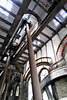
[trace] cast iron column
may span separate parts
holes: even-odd
[[[10,65],[10,70],[8,75],[7,84],[4,96],[4,100],[6,100],[8,89],[10,80],[11,74],[11,67]]]
[[[27,23],[27,29],[26,29],[28,41],[28,45],[29,53],[29,60],[30,64],[31,76],[32,81],[33,95],[33,99],[36,100],[42,100],[41,92],[39,84],[39,79],[38,78],[36,64],[34,54],[32,41],[29,30],[29,25]]]
[[[0,99],[1,99],[3,87],[7,76],[7,73],[10,60],[10,56],[9,55],[5,66],[3,77],[3,79],[1,83],[3,84],[1,84],[0,93]]]

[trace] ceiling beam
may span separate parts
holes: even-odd
[[[64,27],[66,26],[58,20],[58,19],[54,17],[54,19],[58,22]]]
[[[48,24],[55,16],[57,14],[67,1],[65,0],[61,0],[57,5],[48,16],[47,18],[46,16],[46,20],[45,18],[42,24],[38,29],[32,36],[32,41],[36,40],[35,39],[41,32]],[[22,54],[21,53],[25,52],[24,51],[27,47],[27,42],[20,50],[15,59],[15,60],[19,58],[18,57]]]
[[[24,52],[22,53],[28,56],[30,54],[26,52]]]
[[[40,49],[40,47],[34,44],[33,43],[33,47],[35,47],[39,49]]]
[[[9,25],[9,26],[13,25],[11,23],[1,17],[0,16],[0,21],[1,21]]]
[[[67,11],[67,10],[64,6],[63,8],[65,11],[66,13]]]
[[[13,39],[16,33],[15,32],[16,29],[24,13],[27,9],[28,5],[30,4],[30,0],[24,0],[18,12],[12,25],[9,31],[9,33],[6,38],[4,42],[4,44],[1,49],[1,50],[5,52],[8,47],[10,44],[10,43]],[[1,55],[2,55],[2,51],[0,54]],[[7,47],[6,49],[4,48]],[[16,0],[12,0],[14,1]],[[11,37],[12,37],[12,38],[11,39]],[[9,42],[9,40],[10,40],[10,41]]]
[[[35,39],[43,44],[46,43],[41,40],[37,38]]]
[[[52,33],[53,35],[58,33],[58,32],[48,25],[46,26],[52,31],[54,32]]]
[[[5,39],[5,37],[1,35],[0,34],[0,38]]]
[[[22,58],[26,60],[30,59],[29,58],[21,55]]]
[[[44,19],[42,24],[38,30],[38,31],[34,33],[36,34],[33,34],[32,38],[34,41],[35,37],[37,37],[39,34],[48,24],[55,16],[61,9],[67,1],[65,0],[61,0],[53,10],[49,15],[49,16],[45,18],[47,19]]]
[[[24,63],[26,61],[22,59],[18,59],[17,61],[21,61]],[[14,64],[16,63],[15,61]],[[18,63],[20,62],[16,62]]]
[[[51,39],[49,36],[42,32],[40,33],[45,37],[49,39]]]
[[[39,24],[40,22],[41,24],[41,20],[37,13],[36,13],[33,11],[29,9],[27,9],[25,13],[26,14],[31,14],[35,16],[37,19]]]
[[[20,6],[23,4],[16,1],[18,0],[11,0],[12,2],[16,4],[16,5],[20,7]]]
[[[39,1],[33,0],[36,4],[40,6],[44,11],[48,13],[48,11],[44,5]]]
[[[51,39],[57,34],[58,36],[59,34],[58,33],[63,27],[61,24],[60,27],[57,28],[57,33],[52,36]],[[67,19],[62,23],[65,25],[67,24]],[[41,48],[47,43],[49,42],[49,40],[41,46]],[[39,50],[38,48],[38,50],[37,53]]]
[[[16,69],[10,69],[9,67],[8,71],[10,72],[10,71],[14,73],[15,72],[23,74],[21,73],[23,72]],[[0,67],[0,70],[4,70],[5,67]]]
[[[6,33],[8,33],[8,30],[7,30],[0,26],[0,30]]]

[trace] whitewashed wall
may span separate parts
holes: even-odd
[[[55,61],[55,56],[53,48],[52,41],[49,41],[47,44],[47,57],[51,57],[53,61],[54,64]]]

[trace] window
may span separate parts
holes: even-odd
[[[40,39],[40,36],[36,37],[39,39]]]
[[[13,4],[10,0],[0,0],[0,6],[4,7],[5,8],[9,11],[11,11],[12,7],[12,3]],[[0,14],[5,14],[3,15],[9,16],[9,13],[0,8]]]
[[[43,69],[40,75],[40,80],[42,81],[48,74],[49,73],[47,69]]]
[[[4,56],[3,61],[7,61],[7,57],[5,57]]]
[[[54,19],[53,18],[53,22],[55,26],[58,26],[59,24],[59,22]]]
[[[34,40],[33,43],[34,44],[39,46],[41,43],[38,41]]]
[[[56,16],[56,19],[60,22],[61,22],[60,18]]]
[[[67,12],[66,14],[65,10],[61,9],[59,13],[63,18],[66,18],[67,16]]]
[[[37,47],[33,47],[33,50],[37,49],[35,48]]]
[[[48,87],[48,88],[51,94],[52,95],[53,95],[52,88],[50,84]]]
[[[37,43],[37,45],[40,45],[41,44],[38,40]]]
[[[45,100],[49,100],[47,94],[45,90],[42,95],[42,99]]]
[[[14,95],[13,94],[13,90],[11,90],[10,96]]]
[[[16,92],[16,96],[19,96],[19,86],[17,86]]]

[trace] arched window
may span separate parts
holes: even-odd
[[[42,81],[49,73],[49,72],[46,68],[42,70],[40,74],[40,81]]]
[[[13,88],[10,93],[10,96],[13,96]]]
[[[48,96],[45,90],[42,94],[42,100],[49,100]]]
[[[46,85],[42,91],[42,100],[54,100],[53,96],[52,87],[53,86],[49,85],[47,87]],[[46,77],[49,73],[48,69],[44,68],[40,71],[39,75],[40,79],[40,83],[45,77],[46,79]]]
[[[16,91],[16,96],[19,96],[19,86],[17,86]]]

